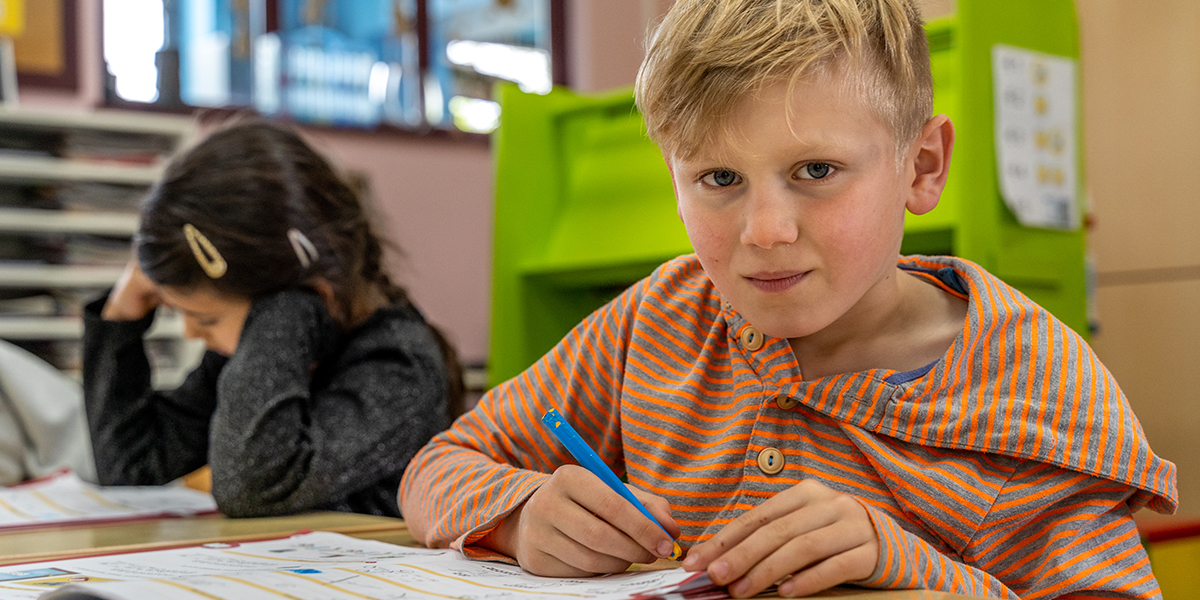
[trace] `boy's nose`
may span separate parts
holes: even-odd
[[[771,191],[752,192],[746,202],[741,237],[741,244],[769,249],[777,245],[794,243],[798,239],[799,229],[796,218],[794,202],[784,194]]]

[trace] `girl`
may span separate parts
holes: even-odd
[[[108,485],[163,485],[208,463],[212,470],[212,492],[221,511],[230,516],[266,516],[318,509],[400,516],[396,492],[403,472],[413,454],[461,413],[461,373],[451,348],[382,270],[380,242],[373,236],[358,197],[295,132],[267,123],[248,123],[221,130],[172,162],[143,203],[135,257],[111,293],[86,307],[84,343],[85,400],[100,483]],[[142,338],[160,304],[182,312],[186,336],[203,339],[209,351],[180,387],[170,392],[153,392]]]

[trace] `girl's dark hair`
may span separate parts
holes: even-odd
[[[411,304],[404,289],[394,284],[382,268],[383,246],[373,232],[360,198],[321,155],[314,151],[293,129],[254,120],[219,130],[169,164],[163,176],[143,201],[136,243],[139,265],[155,284],[186,288],[208,287],[220,293],[253,299],[280,289],[302,287],[310,278],[321,277],[331,284],[335,300],[342,315],[351,315],[355,307],[377,292],[393,303]],[[454,350],[440,331],[430,325],[446,363],[451,420],[463,412],[462,370]],[[190,224],[216,248],[227,266],[223,275],[214,279],[205,273],[185,232],[184,224]],[[288,231],[295,229],[315,247],[315,259],[303,264]]]

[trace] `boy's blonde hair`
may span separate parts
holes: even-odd
[[[677,0],[652,36],[647,55],[638,73],[635,102],[644,115],[649,135],[669,157],[693,158],[700,149],[727,137],[727,129],[737,101],[767,86],[785,80],[790,88],[802,79],[844,73],[847,85],[893,130],[898,150],[915,140],[932,114],[932,85],[928,51],[921,16],[913,0]]]

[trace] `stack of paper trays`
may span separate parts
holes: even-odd
[[[157,486],[102,487],[82,481],[72,473],[65,471],[50,477],[0,489],[0,532],[24,528],[148,518],[166,516],[182,516],[216,512],[217,508],[211,495],[179,485]]]

